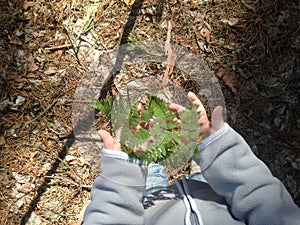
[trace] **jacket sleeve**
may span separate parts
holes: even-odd
[[[93,185],[91,193],[91,201],[86,210],[84,216],[84,225],[120,224],[124,225],[129,224],[144,224],[144,209],[142,203],[143,193],[145,186],[147,171],[146,166],[141,166],[138,162],[134,162],[116,157],[112,157],[104,153],[101,157],[101,165],[102,173],[100,177],[96,179]],[[110,150],[106,150],[106,152],[113,152]]]
[[[294,203],[291,197],[281,182],[277,178],[273,177],[266,165],[253,154],[249,146],[239,134],[232,129],[229,125],[225,123],[224,127],[208,138],[204,140],[203,144],[199,146],[199,158],[196,159],[200,166],[204,176],[213,189],[219,194],[225,197],[227,203],[230,207],[231,212],[235,218],[249,225],[300,225],[300,209]]]

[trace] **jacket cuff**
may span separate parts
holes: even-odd
[[[116,152],[112,153],[112,150],[105,149],[101,157],[101,161],[102,177],[104,177],[111,182],[127,186],[145,186],[146,179],[147,173],[147,166],[143,165],[137,160],[133,160],[129,158],[127,154],[123,152]]]
[[[128,154],[122,151],[118,151],[105,148],[103,148],[102,151],[102,155],[104,155],[110,157],[121,159],[128,160],[129,158]]]
[[[224,123],[223,127],[211,135],[206,138],[202,140],[201,144],[198,145],[198,150],[200,151],[204,149],[210,144],[218,139],[227,132],[230,128],[230,126],[226,123]]]
[[[225,123],[223,127],[219,130],[210,136],[203,140],[203,141],[198,147],[199,155],[198,157],[193,159],[197,162],[200,167],[202,172],[208,168],[218,155],[225,151],[233,144],[237,141],[239,135],[226,123]]]

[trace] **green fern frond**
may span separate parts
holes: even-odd
[[[103,99],[92,102],[92,107],[98,110],[104,114],[104,115],[110,119],[111,115],[112,108],[113,102],[113,98],[109,98],[111,99]]]
[[[133,99],[128,92],[126,97],[120,95],[117,99],[102,100],[93,102],[93,107],[99,110],[106,115],[111,121],[114,133],[118,128],[122,127],[120,141],[122,149],[131,157],[136,158],[148,163],[153,162],[158,162],[170,158],[170,162],[175,163],[175,161],[180,159],[180,157],[187,158],[189,157],[197,151],[198,140],[200,135],[198,131],[199,127],[198,121],[199,117],[195,107],[190,110],[185,110],[180,117],[181,121],[180,128],[178,122],[173,122],[177,116],[170,108],[167,102],[155,96],[147,95],[147,100],[143,104],[143,110],[138,112],[138,104],[141,104],[137,99]],[[145,145],[146,142],[148,148],[142,153],[137,156],[133,153],[135,148]]]

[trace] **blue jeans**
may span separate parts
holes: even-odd
[[[165,174],[165,171],[162,165],[153,162],[148,165],[148,175],[146,179],[146,187],[144,192],[144,196],[147,196],[163,188],[166,188],[168,185],[168,180]],[[187,178],[190,179],[205,182],[207,183],[206,179],[205,179],[201,173],[195,173],[193,174],[192,174]]]
[[[144,196],[147,196],[158,190],[159,190],[168,186],[168,180],[165,174],[165,171],[162,165],[153,162],[148,165],[148,175],[146,179],[146,187],[144,192]]]

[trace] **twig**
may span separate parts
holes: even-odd
[[[171,21],[168,22],[168,27],[167,36],[165,44],[165,54],[167,54],[166,67],[163,78],[163,85],[165,85],[166,84],[168,80],[168,76],[173,72],[173,70],[175,63],[176,59],[176,55],[172,48],[171,47],[170,43],[171,39],[171,35],[172,25]]]
[[[73,49],[75,57],[76,58],[78,63],[79,63],[80,66],[81,64],[81,63],[79,59],[78,54],[79,48],[76,48],[76,47],[72,41],[71,37],[70,37],[68,29],[65,27],[66,34],[70,43],[71,43],[71,46]]]
[[[256,9],[254,6],[253,6],[245,2],[245,0],[241,0],[242,4],[244,5],[249,9],[253,10],[255,13]],[[257,2],[256,0],[255,3]]]
[[[37,116],[33,119],[29,121],[28,121],[24,124],[27,125],[35,121],[44,115],[57,103],[58,99],[56,99],[48,106],[47,107],[47,108]]]
[[[63,44],[65,45],[56,46],[45,48],[45,50],[58,50],[67,48],[71,48],[73,46],[70,44]]]

